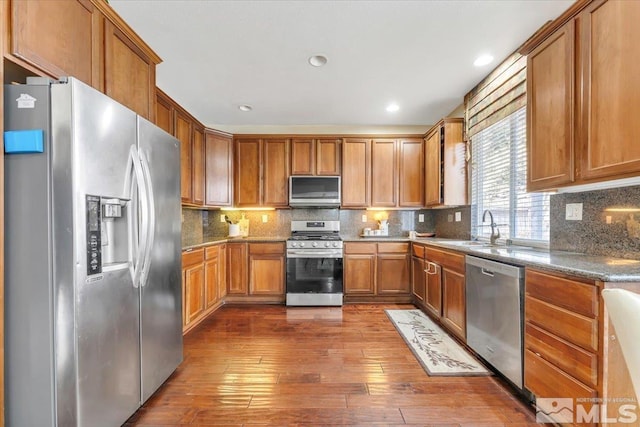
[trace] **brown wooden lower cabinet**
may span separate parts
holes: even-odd
[[[375,242],[345,242],[344,257],[344,282],[345,302],[369,302],[384,301],[409,302],[411,297],[411,268],[409,248],[409,244],[402,242],[379,243]]]
[[[415,300],[420,302],[424,302],[426,298],[425,275],[425,263],[424,259],[416,256],[412,256],[412,294]]]
[[[465,274],[444,268],[442,270],[442,322],[453,332],[461,338],[466,340],[466,310],[465,287]]]
[[[525,275],[524,385],[537,399],[552,398],[572,398],[574,422],[568,425],[605,425],[623,415],[619,412],[620,406],[634,397],[626,363],[621,355],[614,331],[610,324],[600,293],[604,287],[622,287],[640,293],[640,283],[610,283],[552,274],[527,268]],[[593,402],[598,405],[594,409]]]
[[[226,268],[224,264],[226,257],[226,244],[216,244],[207,247],[184,251],[182,255],[183,273],[183,332],[185,333],[194,327],[222,304],[222,299],[226,293]]]
[[[437,318],[441,318],[443,314],[442,283],[442,267],[438,264],[425,260],[426,280],[425,284],[426,288],[425,308],[433,314]]]
[[[262,242],[240,243],[228,243],[227,257],[228,291],[225,301],[235,303],[280,303],[285,301],[285,242]]]

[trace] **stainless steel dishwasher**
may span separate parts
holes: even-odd
[[[523,389],[523,306],[524,268],[467,255],[466,260],[466,318],[467,344],[483,358],[519,388]]]

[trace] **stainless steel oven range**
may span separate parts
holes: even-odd
[[[343,243],[339,235],[340,225],[339,221],[292,221],[291,226],[292,233],[287,242],[286,269],[286,306],[341,306],[343,302]]]

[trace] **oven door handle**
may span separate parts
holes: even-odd
[[[287,251],[287,258],[324,258],[328,257],[333,258],[343,258],[343,255],[341,253],[331,252],[305,252],[297,251],[295,252]]]

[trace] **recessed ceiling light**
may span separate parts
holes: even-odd
[[[249,105],[245,104],[238,106],[238,109],[244,112],[247,112],[252,111],[252,107]]]
[[[386,107],[386,111],[391,112],[396,112],[400,109],[399,108],[398,104],[394,103],[391,103]]]
[[[486,54],[488,55],[482,55],[477,58],[474,62],[473,65],[477,67],[481,67],[482,66],[487,65],[493,61],[493,56]]]
[[[314,55],[308,58],[309,64],[315,67],[320,67],[324,66],[327,62],[328,60],[326,56],[322,55]]]

